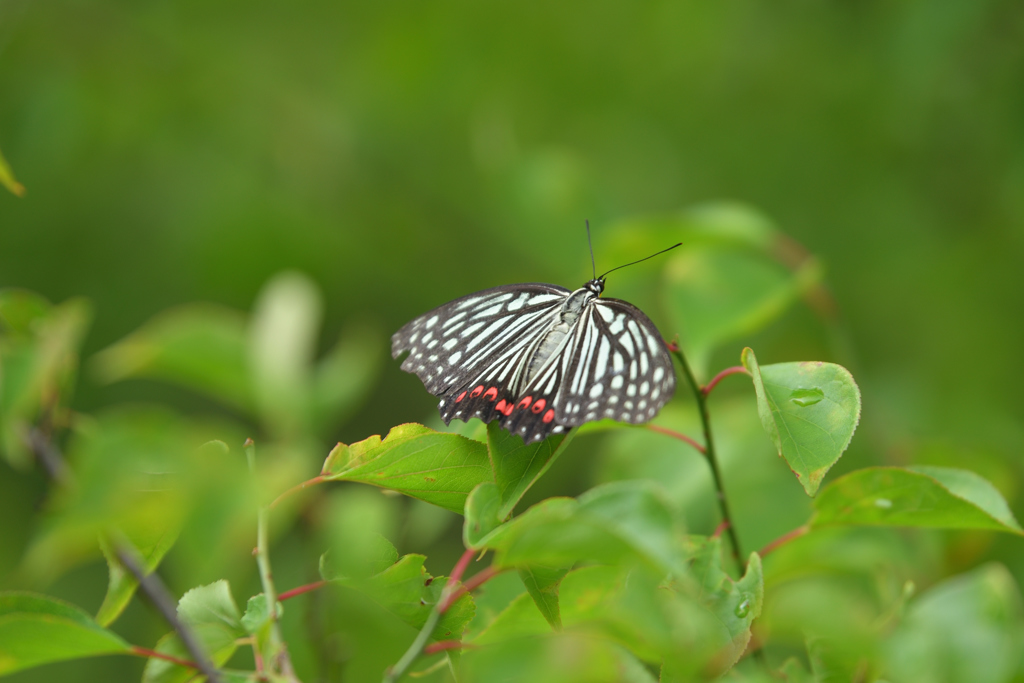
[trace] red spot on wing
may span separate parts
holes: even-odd
[[[520,400],[517,406],[519,408],[524,408],[530,405],[532,401],[532,396],[527,396]]]
[[[495,410],[499,412],[504,412],[504,411],[506,407],[506,401],[503,399],[497,403],[495,407]]]
[[[470,396],[472,398],[478,397],[482,393],[484,389],[483,385],[479,385],[471,391]]]
[[[554,418],[555,411],[553,409],[549,409],[544,415],[541,421],[545,423],[550,423]]]
[[[456,403],[460,402],[465,397],[467,392],[463,391],[456,399]]]
[[[534,403],[531,409],[532,413],[538,414],[543,411],[546,404],[546,399],[540,399]]]
[[[507,416],[511,414],[515,406],[513,403],[508,403],[505,408],[503,412]]]
[[[498,390],[494,387],[490,387],[484,394],[484,398],[491,401],[495,400],[497,396]]]

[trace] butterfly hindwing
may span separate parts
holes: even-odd
[[[574,342],[566,347],[562,361],[566,367],[557,398],[556,418],[559,423],[574,426],[590,421],[607,418],[630,423],[648,422],[668,401],[675,391],[675,377],[669,352],[656,327],[644,313],[630,304],[620,300],[603,298],[594,300],[577,324]]]

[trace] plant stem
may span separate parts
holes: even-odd
[[[303,490],[308,487],[327,481],[323,475],[319,475],[290,488],[282,493],[268,505],[269,509],[273,509],[286,498],[293,494]]]
[[[462,576],[476,552],[472,549],[467,549],[456,564],[449,577],[438,601],[429,614],[424,625],[413,642],[398,662],[384,672],[383,683],[395,683],[421,654],[443,613],[451,604],[450,597],[456,590]]]
[[[702,454],[706,454],[705,448],[689,436],[658,425],[649,424],[645,427],[651,431],[663,434],[684,442],[692,447]]]
[[[221,679],[215,666],[206,653],[196,636],[178,617],[176,601],[155,572],[147,574],[143,565],[139,560],[137,550],[124,540],[118,540],[115,546],[118,560],[137,580],[141,589],[176,632],[195,663],[193,666],[203,673],[211,683],[218,683]]]
[[[780,547],[810,532],[810,525],[803,525],[777,538],[769,543],[760,550],[759,555],[763,557]]]
[[[723,523],[727,525],[725,530],[729,537],[732,548],[732,554],[741,572],[745,566],[741,549],[729,509],[723,482],[716,455],[712,434],[707,402],[707,395],[698,383],[684,355],[675,343],[668,347],[679,362],[690,385],[698,405],[704,434],[705,448],[705,456],[711,469],[716,490],[716,495]]]
[[[291,589],[282,593],[278,597],[278,601],[282,602],[291,598],[320,588],[329,582],[322,580]]]
[[[270,647],[276,661],[279,665],[282,674],[289,680],[296,681],[289,654],[279,626],[277,609],[278,599],[273,580],[269,557],[267,532],[269,512],[268,506],[260,504],[257,521],[257,542],[256,557],[263,589],[270,613]],[[255,483],[255,443],[251,438],[246,440],[244,446],[250,471]]]
[[[716,385],[724,378],[734,374],[749,374],[745,367],[741,366],[735,366],[724,369],[720,372],[702,388],[702,392],[705,396],[709,395]]]
[[[179,658],[149,649],[133,645],[130,648],[129,653],[136,656],[147,658],[152,658],[164,660],[181,666],[198,670],[199,666],[196,662]]]

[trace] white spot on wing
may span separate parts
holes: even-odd
[[[654,382],[659,382],[663,379],[664,375],[664,369],[660,366],[655,368],[653,375]]]
[[[603,391],[603,385],[599,383],[592,385],[589,394],[590,398],[595,398],[601,395]]]
[[[432,328],[437,322],[439,318],[438,314],[433,316],[427,320],[425,325],[427,329]]]
[[[606,372],[608,360],[610,352],[610,343],[606,337],[601,337],[594,373],[594,379],[601,379]]]
[[[597,305],[597,310],[605,321],[609,323],[614,319],[615,315],[613,311],[606,306],[602,305]]]
[[[449,364],[453,365],[457,364],[460,359],[461,359],[462,353],[461,351],[457,351],[449,357]]]
[[[611,382],[611,386],[613,390],[619,390],[623,385],[624,381],[622,375],[617,375],[612,378]]]
[[[482,328],[484,324],[483,322],[479,322],[474,324],[467,327],[461,332],[460,336],[464,337],[464,338],[475,333],[478,329]]]
[[[564,295],[548,294],[541,294],[528,299],[528,305],[535,305],[559,300],[564,298]]]

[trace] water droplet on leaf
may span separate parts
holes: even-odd
[[[751,606],[751,600],[748,598],[740,602],[737,606],[734,611],[735,615],[739,618],[745,618],[749,614]]]
[[[816,387],[808,389],[801,388],[793,390],[790,397],[790,400],[800,406],[805,407],[813,405],[821,401],[824,397],[823,391]]]
[[[875,499],[875,506],[884,509],[890,509],[893,504],[891,500],[883,498]]]

